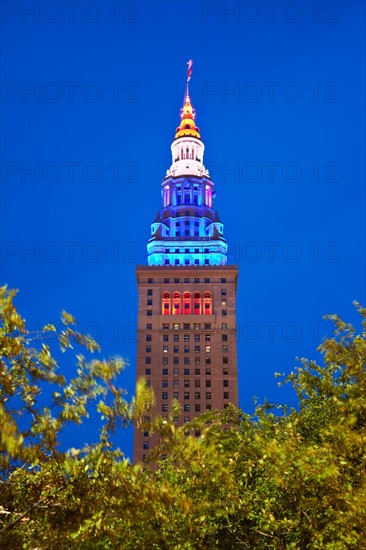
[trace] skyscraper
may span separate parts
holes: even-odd
[[[143,377],[154,390],[156,403],[151,415],[168,416],[173,398],[178,399],[181,405],[181,414],[173,420],[181,426],[206,410],[223,409],[229,403],[238,404],[236,333],[236,307],[237,267],[227,265],[227,245],[223,233],[223,225],[213,205],[214,185],[203,163],[204,145],[195,120],[195,111],[192,106],[188,88],[192,69],[190,60],[183,106],[180,113],[181,121],[171,146],[172,164],[162,182],[162,206],[151,225],[151,236],[147,244],[148,266],[137,266],[138,308],[137,380]],[[134,462],[145,460],[157,440],[146,432],[135,430],[134,443]]]

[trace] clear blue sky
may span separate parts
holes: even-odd
[[[316,346],[329,328],[321,316],[336,312],[351,322],[356,320],[352,300],[364,302],[365,226],[364,162],[365,142],[365,3],[361,1],[331,2],[249,2],[110,2],[81,2],[73,7],[60,2],[2,2],[2,209],[1,224],[2,258],[1,281],[21,290],[16,304],[32,326],[57,320],[62,308],[76,315],[81,331],[89,331],[100,340],[105,356],[120,354],[130,362],[121,383],[133,394],[135,373],[137,299],[134,265],[146,263],[146,246],[151,222],[161,205],[160,183],[171,163],[170,149],[183,97],[187,59],[194,59],[191,96],[206,149],[205,162],[216,185],[218,209],[230,248],[229,262],[239,264],[238,319],[240,405],[252,411],[252,396],[290,402],[295,398],[288,389],[278,389],[274,371],[290,372],[295,364],[295,356],[317,358]],[[64,445],[74,446],[95,437],[91,420],[76,437],[68,433]],[[121,438],[121,446],[130,456],[132,436],[131,431]],[[72,356],[61,357],[65,373],[72,372]],[[36,3],[39,13],[27,13]],[[36,175],[26,171],[36,167]]]

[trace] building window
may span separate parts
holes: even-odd
[[[149,433],[148,430],[144,430],[144,434],[143,432],[144,437],[149,437]]]
[[[190,338],[190,335],[189,334],[185,334],[184,336],[184,340],[185,342],[189,342]]]
[[[206,376],[209,375],[211,375],[211,368],[209,367],[205,369],[205,372]]]
[[[226,278],[221,278],[221,283],[226,283]]]
[[[189,423],[190,421],[190,417],[188,416],[184,416],[184,423]]]
[[[147,291],[147,295],[150,296],[154,295],[153,294],[153,290],[152,289],[148,289]]]
[[[200,387],[200,380],[199,379],[195,379],[195,387]]]
[[[210,330],[211,328],[211,324],[209,323],[205,323],[204,325],[204,329],[206,330]]]
[[[190,330],[190,324],[185,323],[183,326],[184,330]]]
[[[190,363],[190,358],[188,357],[184,357],[184,363],[185,365],[189,365]]]
[[[168,392],[162,392],[162,400],[167,400],[168,398]]]
[[[169,330],[169,324],[163,324],[162,326],[163,330]]]
[[[173,386],[174,388],[178,388],[179,386],[179,381],[178,379],[174,379],[173,382]]]
[[[223,395],[224,399],[229,399],[229,392],[224,392]]]
[[[179,353],[179,346],[174,346],[173,349],[174,354],[175,353]]]
[[[152,330],[152,324],[148,323],[147,325],[146,323],[146,330]]]
[[[189,400],[190,396],[189,392],[184,392],[184,398],[185,400]]]
[[[168,374],[168,368],[163,368],[162,371],[163,376],[167,376]]]
[[[190,281],[190,279],[188,278],[184,278],[184,283],[189,283]],[[187,252],[189,252],[189,249],[187,249]]]
[[[227,330],[228,326],[227,323],[222,323],[221,326],[222,330]]]
[[[168,364],[168,359],[170,358],[166,357],[163,357],[163,363],[164,365]]]
[[[174,376],[178,376],[179,374],[179,368],[174,368],[173,370],[173,374]]]
[[[184,353],[189,353],[190,349],[190,347],[188,346],[184,346]],[[151,347],[150,350],[151,352]]]
[[[168,386],[168,380],[166,379],[165,378],[162,382],[162,386],[163,388],[167,388]]]
[[[184,382],[184,387],[189,387],[190,385],[190,383],[189,379],[185,379]]]
[[[173,315],[177,315],[181,314],[181,300],[180,293],[176,292],[173,295],[173,309],[172,311]]]
[[[171,313],[171,306],[170,295],[167,291],[166,293],[163,293],[162,302],[162,314],[165,315],[170,315]]]
[[[147,281],[148,284],[153,284],[153,278],[148,278]]]
[[[173,325],[173,329],[175,330],[179,330],[180,326],[179,323],[174,323]]]
[[[179,334],[174,334],[173,337],[173,341],[175,342],[179,342]]]
[[[147,376],[151,375],[151,370],[150,368],[146,368],[145,371],[145,375],[147,375]]]
[[[228,341],[228,337],[227,334],[223,334],[222,336],[222,340],[223,342],[227,342]]]
[[[229,385],[229,381],[227,380],[223,380],[223,385],[224,387],[228,387]]]
[[[227,353],[228,351],[228,347],[227,345],[223,345],[222,347],[222,351],[223,353]]]
[[[194,330],[200,330],[200,323],[195,323],[194,326]]]
[[[150,353],[151,351],[151,346],[146,346],[146,353]]]
[[[185,292],[183,295],[183,309],[185,314],[191,314],[191,296],[189,292]]]
[[[225,290],[227,289],[221,289],[221,296],[226,296],[227,291]]]
[[[206,399],[209,400],[210,400],[212,396],[211,392],[206,392]]]
[[[199,342],[200,340],[200,335],[195,334],[195,342]]]
[[[228,364],[228,358],[229,357],[225,356],[223,358],[223,364]]]
[[[200,364],[200,357],[198,356],[199,357],[195,357],[195,364]]]
[[[179,284],[180,280],[179,278],[174,278],[174,282],[175,284]],[[179,252],[179,249],[176,249],[176,252]]]
[[[200,346],[196,345],[195,348],[195,353],[200,353]]]
[[[200,412],[201,410],[201,405],[199,404],[195,404],[195,410],[196,412]]]
[[[211,358],[210,357],[206,357],[205,360],[205,364],[211,364]]]
[[[173,360],[173,364],[177,365],[178,363],[179,365],[179,357],[174,357]]]
[[[145,363],[147,364],[151,364],[151,356],[150,358],[149,356],[145,358]]]
[[[211,387],[211,380],[206,380],[206,384],[205,382],[206,387]]]
[[[195,375],[200,375],[200,368],[195,368]]]
[[[227,316],[227,310],[225,309],[226,310],[222,310],[222,316]]]
[[[169,338],[169,335],[165,334],[163,336],[163,342],[168,342]]]
[[[152,316],[152,310],[147,310],[147,316]]]
[[[178,401],[179,397],[179,392],[173,392],[173,399],[177,399]]]
[[[223,368],[223,373],[224,375],[228,375],[229,373],[229,369],[226,367]]]
[[[162,404],[162,412],[167,412],[168,410],[168,405],[166,404]]]
[[[226,299],[222,299],[221,301],[221,305],[224,307],[225,306],[227,306],[227,302]]]
[[[212,405],[210,404],[206,404],[205,409],[206,407],[207,412],[209,410],[212,410]]]
[[[189,404],[185,404],[184,406],[184,410],[185,412],[189,412],[190,410],[190,406]]]
[[[195,392],[195,399],[200,399],[200,392]]]
[[[198,278],[194,278],[194,283],[200,283],[200,279]]]
[[[163,353],[168,353],[168,346],[164,345],[163,348]]]
[[[210,278],[205,278],[204,281],[206,283],[210,283]]]
[[[149,450],[149,441],[144,441],[143,444],[143,449],[147,450],[148,448]]]
[[[164,284],[169,284],[169,278],[164,278]]]
[[[201,300],[201,295],[199,292],[195,292],[193,298],[193,305],[194,305],[193,309],[193,313],[196,314],[201,314],[201,307],[202,309]]]
[[[151,342],[152,336],[151,338],[151,334],[147,334],[146,337],[146,341]]]

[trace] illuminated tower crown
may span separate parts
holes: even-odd
[[[204,145],[201,139],[199,128],[195,124],[195,111],[191,104],[188,85],[190,79],[192,61],[188,65],[188,74],[184,102],[181,111],[181,122],[176,131],[175,137],[171,146],[172,156],[172,164],[162,183],[163,208],[158,212],[154,221],[151,225],[151,237],[147,245],[148,257],[148,265],[155,266],[225,265],[227,261],[227,244],[223,236],[223,225],[219,219],[217,212],[212,208],[212,199],[216,196],[213,190],[214,184],[203,164]]]

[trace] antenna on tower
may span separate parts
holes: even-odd
[[[186,96],[190,97],[189,96],[189,89],[188,84],[191,78],[192,73],[192,69],[193,61],[190,59],[187,63],[187,73],[186,90]]]

